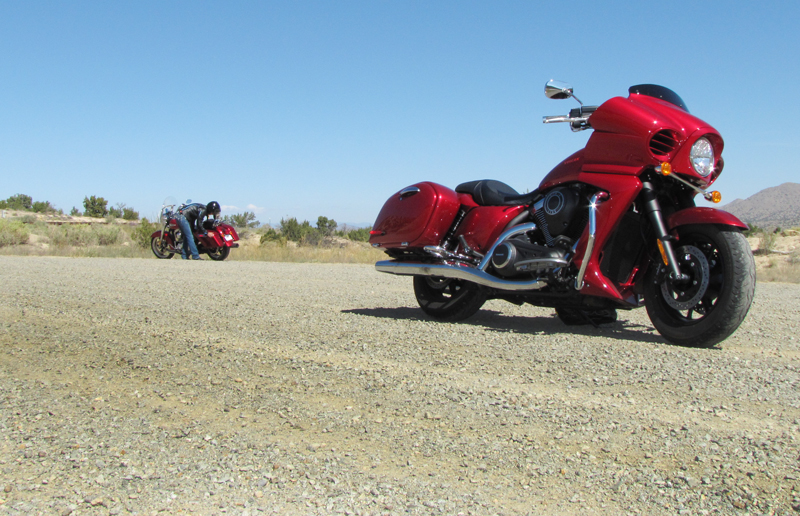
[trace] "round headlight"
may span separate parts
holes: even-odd
[[[690,157],[691,163],[695,171],[702,177],[706,177],[713,171],[714,165],[714,149],[710,142],[705,138],[700,138],[691,146]]]

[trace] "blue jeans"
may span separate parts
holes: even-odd
[[[179,214],[175,216],[183,236],[183,243],[181,253],[183,259],[188,259],[190,253],[193,259],[199,259],[200,257],[196,246],[191,228],[186,218],[182,215]]]

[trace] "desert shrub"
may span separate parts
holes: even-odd
[[[287,240],[286,237],[272,228],[270,228],[265,232],[263,233],[260,239],[260,244],[275,243],[281,245],[285,245]]]
[[[49,201],[37,201],[32,203],[32,211],[39,213],[55,213],[56,209],[53,207]]]
[[[76,207],[72,207],[70,214],[72,216],[81,216],[82,214]]]
[[[319,216],[317,223],[317,230],[321,235],[326,237],[333,235],[338,225],[336,221],[323,216]]]
[[[123,207],[122,212],[122,217],[124,220],[128,220],[130,221],[139,219],[139,212],[134,210],[131,208],[127,207]]]
[[[367,242],[369,239],[372,226],[364,228],[360,228],[349,231],[346,235],[347,238],[354,241]]]
[[[760,254],[768,254],[772,252],[774,248],[777,238],[777,234],[773,232],[769,231],[762,230],[758,236],[758,250]]]
[[[113,225],[107,226],[92,226],[92,230],[95,234],[97,239],[97,244],[102,246],[113,245],[121,242],[122,238],[122,232],[119,226]]]
[[[28,242],[30,235],[29,230],[22,222],[0,219],[0,247],[7,246],[24,244]]]
[[[260,224],[255,215],[254,212],[246,212],[239,214],[227,215],[222,218],[222,221],[238,228],[257,228]]]
[[[305,236],[314,231],[314,229],[308,221],[298,222],[296,218],[293,217],[285,220],[281,218],[280,225],[281,234],[288,240],[297,242],[301,242]]]
[[[97,244],[97,236],[89,225],[62,225],[58,226],[51,226],[48,230],[48,236],[51,244],[58,247],[65,247],[69,246],[84,247]]]
[[[29,225],[36,224],[38,220],[38,219],[35,215],[27,214],[17,219],[21,222],[25,224],[31,224]]]
[[[130,238],[136,245],[142,248],[149,248],[151,240],[151,234],[159,229],[159,225],[154,222],[149,222],[147,218],[143,218],[140,224],[133,228],[130,232]]]
[[[94,217],[101,218],[106,216],[109,212],[107,208],[107,201],[101,197],[92,196],[90,197],[85,197],[83,202],[84,208],[84,215],[88,217]]]
[[[9,197],[5,202],[5,208],[16,210],[31,210],[32,206],[32,197],[27,195],[21,194],[17,194]]]

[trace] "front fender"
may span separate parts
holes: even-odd
[[[674,230],[678,227],[693,224],[715,224],[736,227],[745,231],[749,230],[748,225],[743,222],[731,213],[719,209],[707,207],[691,207],[676,212],[667,218],[667,224],[670,230]]]

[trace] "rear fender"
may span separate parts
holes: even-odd
[[[734,215],[728,212],[719,209],[707,207],[691,207],[676,212],[667,218],[667,225],[671,231],[681,226],[696,224],[712,224],[729,226],[738,228],[744,231],[750,230],[748,226]]]

